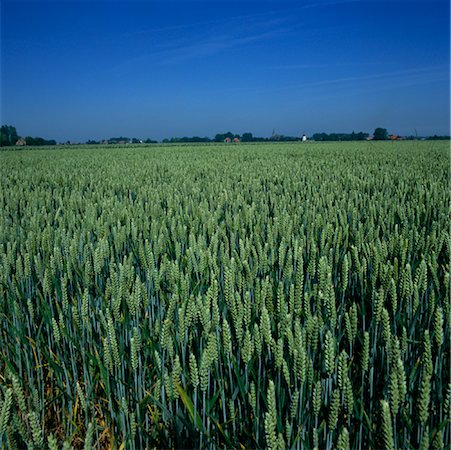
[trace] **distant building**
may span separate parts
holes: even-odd
[[[15,146],[25,146],[27,145],[25,139],[23,138],[19,138],[16,142]]]
[[[239,143],[240,141],[238,137],[235,137],[233,140],[234,143]]]
[[[307,141],[307,137],[305,133],[302,135],[302,142],[306,142]]]
[[[225,138],[224,142],[226,143],[230,143],[231,141],[230,137],[226,137],[228,138]]]
[[[400,136],[396,135],[390,135],[389,134],[388,139],[393,141],[396,140],[400,140],[401,138]]]

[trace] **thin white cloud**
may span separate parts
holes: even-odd
[[[243,46],[261,41],[265,41],[288,32],[288,29],[276,29],[276,30],[260,33],[245,35],[237,37],[228,36],[216,37],[192,44],[178,47],[156,55],[159,65],[169,65],[178,64],[190,60],[202,57],[215,55],[225,50]]]
[[[273,65],[275,66],[267,67],[276,70],[285,70],[292,71],[308,69],[316,69],[336,67],[346,67],[381,66],[386,66],[395,64],[394,62],[380,61],[377,62],[373,61],[361,61],[363,62],[343,63],[321,63],[289,64]]]
[[[167,36],[164,41],[151,42],[150,36],[161,31],[177,31],[186,27],[184,25],[164,28],[143,30],[132,34],[136,36],[142,35],[144,40],[149,40],[149,45],[154,51],[145,52],[128,59],[127,64],[142,63],[146,61],[152,61],[153,65],[159,66],[180,64],[190,60],[213,56],[230,49],[237,48],[272,39],[276,37],[289,34],[292,30],[291,19],[284,16],[275,17],[267,13],[228,18],[220,22],[216,21],[206,21],[203,27],[199,27],[202,31],[192,36],[188,33],[182,36],[178,33],[172,36]],[[119,72],[123,71],[119,67]]]
[[[449,65],[436,65],[423,68],[409,69],[395,71],[345,77],[330,78],[316,81],[307,81],[300,84],[280,86],[266,89],[254,89],[251,87],[235,87],[229,88],[229,91],[235,91],[257,93],[270,93],[287,91],[294,92],[301,92],[307,89],[324,88],[335,86],[344,86],[351,83],[353,89],[366,84],[366,87],[389,88],[435,83],[450,80]]]
[[[241,15],[222,16],[219,18],[194,22],[188,22],[181,24],[150,28],[123,33],[122,36],[142,35],[164,33],[189,29],[202,30],[211,26],[220,26],[224,27],[237,26],[237,24],[245,24],[250,29],[256,26],[260,26],[264,25],[268,26],[282,23],[286,21],[288,17],[284,17],[283,14],[279,17],[274,16],[278,14],[271,10],[272,11],[259,12]]]
[[[333,84],[340,84],[352,82],[363,82],[375,80],[380,80],[387,83],[394,80],[399,80],[405,83],[414,81],[424,83],[422,82],[439,81],[445,79],[449,79],[449,66],[440,65],[417,69],[411,69],[396,71],[371,74],[323,80],[315,82],[306,83],[306,86],[312,87],[317,86],[321,86]]]

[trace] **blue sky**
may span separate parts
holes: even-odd
[[[274,128],[278,134],[299,135],[303,133],[364,131],[372,133],[377,126],[399,134],[450,134],[450,56],[449,4],[447,0],[337,1],[332,0],[223,2],[218,0],[202,1],[57,1],[50,2],[1,0],[1,122],[14,125],[20,135],[41,136],[48,139],[80,141],[118,136],[159,139],[175,136],[213,136],[219,132],[251,132],[259,136],[269,136]]]

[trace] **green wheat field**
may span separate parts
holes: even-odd
[[[450,254],[449,142],[405,142],[220,144],[216,145],[67,147],[1,151],[0,160],[0,449],[141,449],[148,448],[319,449],[450,449],[450,333],[451,329]]]

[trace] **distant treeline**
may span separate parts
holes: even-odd
[[[365,140],[369,137],[369,133],[361,132],[357,133],[354,132],[350,133],[329,133],[331,134],[323,133],[316,133],[312,135],[312,139],[316,141],[358,141]]]
[[[52,140],[47,140],[43,138],[39,137],[35,137],[35,138],[29,136],[24,138],[25,142],[27,146],[43,146],[56,145],[57,143],[55,140],[51,139]]]
[[[3,125],[0,129],[0,146],[22,145],[33,146],[44,146],[55,145],[58,143],[54,140],[47,140],[43,138],[39,137],[34,137],[28,136],[24,138],[19,136],[15,127],[8,125]]]
[[[303,138],[299,136],[287,136],[278,134],[273,131],[271,137],[259,137],[255,136],[250,132],[243,133],[242,135],[229,132],[216,134],[214,138],[197,136],[187,137],[177,137],[165,138],[160,142],[165,143],[203,143],[236,141],[245,142],[282,142],[299,141]],[[319,141],[361,141],[369,139],[382,140],[386,140],[391,139],[396,140],[400,139],[409,140],[421,139],[434,140],[450,140],[450,136],[443,136],[435,135],[425,138],[420,138],[416,136],[406,136],[404,137],[389,135],[385,128],[376,128],[372,136],[368,133],[364,132],[340,133],[315,133],[307,138],[310,140]],[[42,146],[57,145],[56,141],[52,139],[48,140],[40,137],[34,137],[28,136],[24,138],[19,136],[15,127],[8,125],[2,125],[0,131],[0,146]],[[97,145],[110,144],[114,145],[133,144],[153,144],[159,141],[148,138],[144,140],[142,139],[120,136],[102,140],[89,140],[84,143],[88,145]],[[81,144],[81,142],[76,143],[68,141],[61,144]]]
[[[269,138],[253,136],[252,132],[247,132],[240,135],[229,131],[225,133],[220,133],[216,134],[214,138],[194,136],[192,137],[178,137],[166,138],[161,141],[164,143],[198,143],[219,142],[223,142],[230,138],[232,142],[235,138],[242,142],[259,142],[282,141],[298,141],[302,139],[298,137],[280,135],[273,133],[273,135]]]
[[[451,138],[450,136],[442,136],[434,135],[427,138],[429,140],[450,140]]]
[[[226,133],[220,133],[216,134],[214,139],[211,141],[216,142],[224,142],[228,137],[231,141],[236,138],[243,142],[259,142],[282,141],[298,141],[302,139],[299,137],[280,135],[273,132],[272,136],[268,138],[254,136],[251,132],[246,132],[241,135],[232,133],[230,131]]]
[[[223,142],[228,139],[231,141],[237,139],[242,142],[269,142],[278,141],[282,142],[293,141],[301,141],[302,137],[279,135],[274,132],[270,138],[258,137],[249,132],[240,134],[230,132],[216,134],[214,138],[194,136],[192,137],[175,137],[162,139],[162,143],[196,143]],[[376,128],[372,136],[368,133],[364,132],[338,133],[315,133],[307,139],[317,141],[361,141],[369,139],[382,140],[387,140],[391,139],[396,140],[400,139],[409,140],[423,139],[434,140],[449,140],[451,136],[438,136],[436,135],[425,138],[416,136],[406,136],[404,137],[389,135],[385,128]]]
[[[144,143],[148,144],[153,143],[158,143],[158,141],[148,138],[144,140],[143,140],[136,138],[121,137],[123,136],[119,137],[115,137],[104,140],[99,141],[93,140],[89,140],[85,143],[88,145],[111,144],[123,144],[127,143],[132,144],[139,144]]]
[[[162,140],[162,143],[205,143],[212,142],[212,140],[208,137],[204,137],[195,136],[191,137],[177,137],[169,138],[171,139],[166,138]]]

